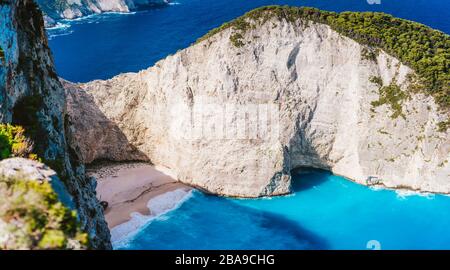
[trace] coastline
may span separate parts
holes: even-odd
[[[137,235],[152,221],[167,213],[176,209],[195,194],[195,188],[183,184],[177,181],[175,176],[171,176],[171,173],[169,169],[140,162],[135,162],[131,163],[104,163],[88,169],[88,175],[98,178],[97,195],[99,200],[107,201],[109,205],[105,211],[105,216],[111,235],[111,242],[114,249],[127,249],[130,244],[133,237]],[[426,194],[398,189],[390,189],[380,186],[367,186],[344,177],[341,177],[350,182],[367,187],[375,192],[379,190],[391,190],[397,192],[397,199],[401,200],[413,195],[426,197],[429,199],[434,199],[434,194]],[[274,197],[267,197],[262,199],[271,199]]]
[[[78,12],[72,12],[70,16],[65,16],[62,11],[58,16],[50,16],[43,10],[45,28],[49,30],[57,26],[63,22],[68,22],[79,21],[91,18],[95,16],[102,15],[109,15],[113,14],[122,15],[131,15],[135,14],[140,11],[145,11],[154,8],[176,5],[180,3],[167,0],[164,0],[160,2],[150,3],[139,5],[133,7],[127,6],[121,9],[120,8],[116,9],[103,9],[93,10],[82,12],[78,9],[75,10]],[[74,8],[82,8],[81,6]]]
[[[136,232],[153,218],[164,214],[176,208],[190,196],[192,188],[178,182],[175,178],[170,176],[169,170],[165,168],[153,166],[147,163],[138,162],[134,163],[118,163],[100,164],[87,169],[88,175],[97,178],[97,184],[96,188],[98,201],[106,201],[108,205],[104,212],[105,218],[111,233],[111,239],[113,243],[119,242]]]

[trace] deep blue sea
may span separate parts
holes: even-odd
[[[376,190],[353,183],[337,176],[318,171],[296,176],[293,195],[268,199],[245,200],[229,199],[210,196],[197,192],[177,209],[166,214],[149,223],[122,248],[131,249],[364,249],[368,248],[395,249],[450,249],[450,197],[437,195],[411,195],[405,196],[389,190]],[[165,7],[136,12],[128,15],[118,14],[98,15],[72,22],[63,22],[66,26],[49,31],[50,43],[59,75],[71,81],[84,82],[95,79],[106,79],[123,72],[136,71],[147,68],[166,56],[186,47],[212,29],[256,7],[273,4],[305,6],[312,6],[331,11],[382,11],[400,17],[420,22],[450,34],[450,0],[381,0],[381,4],[369,5],[366,0],[283,0],[278,1],[260,0],[178,0],[176,4]]]

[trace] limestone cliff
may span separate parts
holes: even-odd
[[[38,3],[45,15],[46,26],[51,26],[55,24],[55,20],[64,19],[74,19],[93,14],[97,14],[105,12],[129,12],[138,8],[146,6],[167,4],[169,0],[37,0]]]
[[[33,151],[48,165],[57,172],[65,187],[72,198],[81,224],[81,228],[90,235],[92,248],[106,249],[111,248],[109,231],[105,222],[102,209],[95,195],[95,180],[86,177],[84,166],[79,160],[77,150],[65,143],[71,136],[70,130],[71,126],[66,117],[65,98],[64,88],[56,75],[51,54],[47,42],[42,15],[36,4],[30,0],[9,0],[0,2],[0,47],[2,52],[0,66],[0,123],[11,123],[25,127],[26,134],[34,143]],[[2,171],[6,170],[6,165],[2,163]]]
[[[135,151],[122,151],[125,144],[132,144],[152,162],[170,168],[180,181],[197,186],[216,194],[249,197],[284,194],[290,191],[292,170],[303,167],[310,167],[326,169],[362,184],[380,184],[387,187],[446,193],[450,193],[450,133],[439,129],[438,124],[448,120],[448,115],[426,91],[409,91],[417,77],[417,72],[383,50],[364,45],[336,31],[329,25],[307,19],[265,16],[260,21],[252,13],[231,26],[214,31],[198,43],[159,62],[154,66],[138,73],[123,74],[106,81],[96,81],[67,88],[71,95],[87,95],[101,112],[101,117],[73,125],[84,127],[76,137],[82,139],[86,129],[99,127],[106,117],[117,126],[126,139],[113,139],[115,130],[102,129],[105,135],[84,137],[91,147],[85,147],[83,156],[88,163],[98,158],[118,159],[115,153],[121,150],[123,158],[135,159]],[[81,105],[71,107],[74,115],[83,113]]]

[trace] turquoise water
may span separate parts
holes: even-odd
[[[267,199],[229,199],[206,195],[196,191],[193,196],[177,209],[151,222],[130,240],[127,246],[119,247],[123,249],[367,249],[368,241],[377,240],[381,249],[450,249],[450,197],[439,195],[402,195],[390,190],[375,190],[349,181],[322,171],[314,171],[294,177],[294,194],[286,196]]]

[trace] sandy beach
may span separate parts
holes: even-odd
[[[88,174],[97,178],[97,196],[99,200],[108,202],[108,207],[105,212],[105,217],[110,229],[130,221],[135,212],[148,217],[160,213],[151,213],[153,199],[156,208],[161,207],[157,201],[160,195],[169,194],[179,191],[188,192],[191,188],[176,181],[166,169],[158,167],[145,163],[127,163],[125,164],[110,164],[93,167],[88,169]],[[180,196],[170,196],[176,200]],[[168,207],[173,204],[178,202],[171,202]]]

